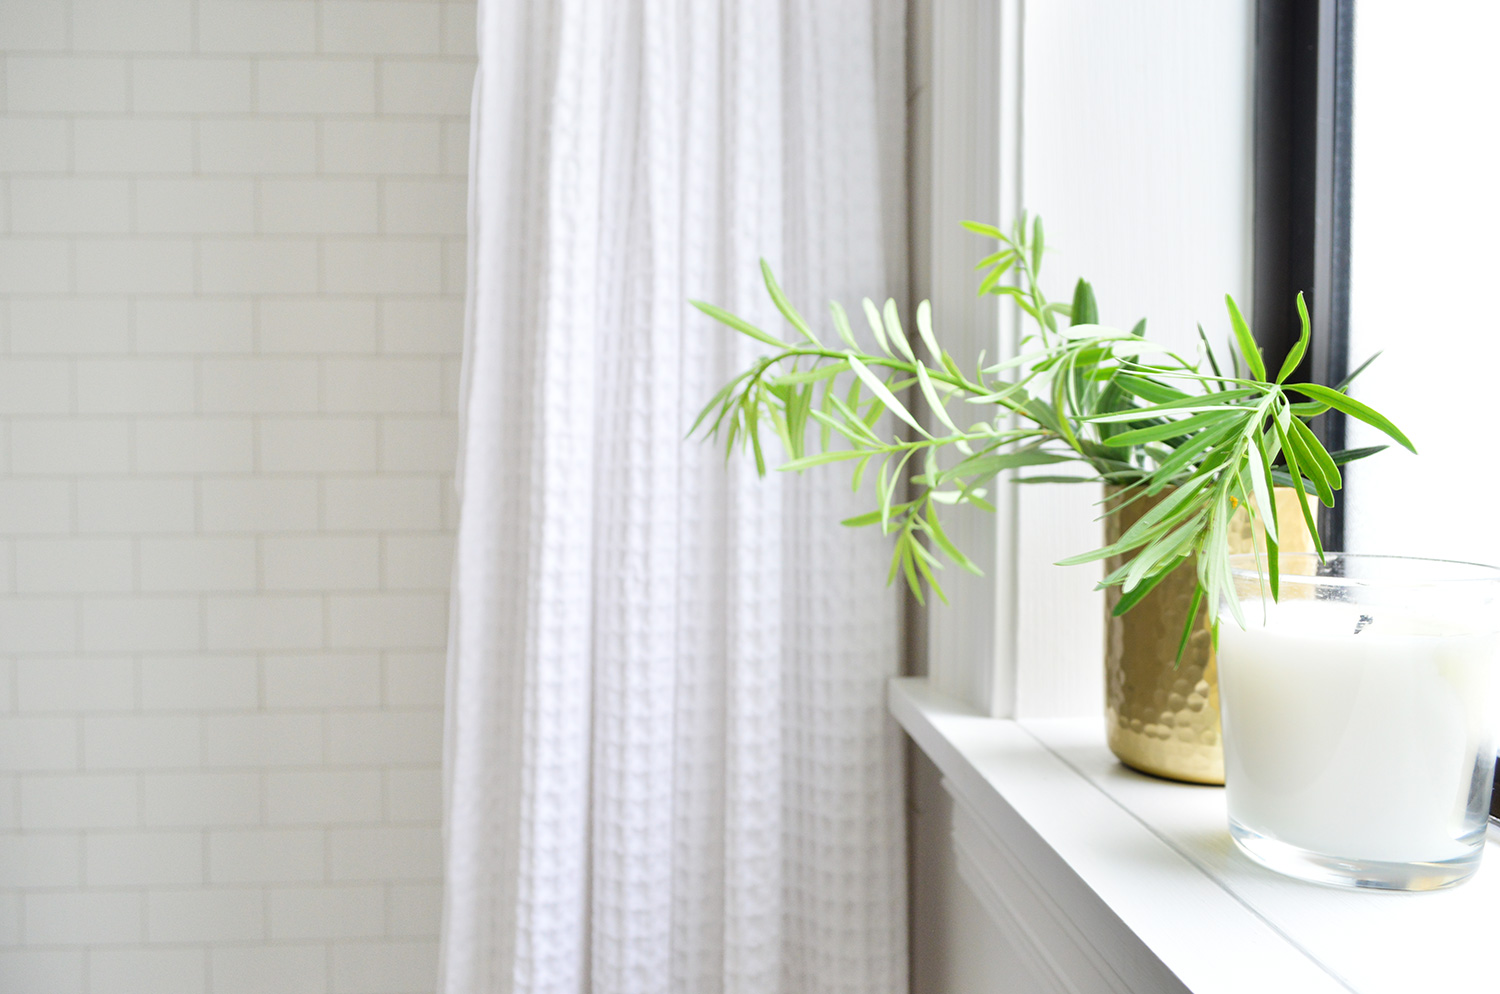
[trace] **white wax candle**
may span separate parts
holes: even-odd
[[[1415,616],[1394,605],[1373,606],[1314,600],[1286,600],[1279,604],[1244,603],[1246,630],[1226,613],[1220,617],[1218,657],[1229,813],[1241,826],[1303,849],[1355,859],[1408,862],[1453,859],[1471,850],[1485,820],[1472,801],[1477,777],[1488,778],[1495,751],[1491,720],[1495,661],[1500,658],[1500,635],[1477,633],[1460,619]]]

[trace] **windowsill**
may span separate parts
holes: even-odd
[[[1157,780],[1122,767],[1106,749],[1101,721],[1094,719],[1037,719],[1017,721],[986,718],[931,689],[923,678],[892,681],[890,711],[942,772],[956,803],[954,840],[966,881],[978,892],[992,890],[993,906],[1026,907],[1014,920],[1057,973],[1076,976],[1080,969],[1113,990],[1187,989],[1195,994],[1235,991],[1355,992],[1373,994],[1462,988],[1486,989],[1495,971],[1493,945],[1500,923],[1500,844],[1492,831],[1485,865],[1473,879],[1449,891],[1421,894],[1354,892],[1303,883],[1274,874],[1240,855],[1227,834],[1222,790]],[[1008,891],[1028,891],[1018,903]]]

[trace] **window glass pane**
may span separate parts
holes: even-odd
[[[1350,369],[1378,350],[1384,352],[1350,390],[1388,415],[1413,439],[1419,457],[1394,448],[1349,468],[1346,481],[1347,545],[1354,550],[1500,563],[1500,306],[1500,184],[1497,180],[1497,129],[1500,125],[1500,78],[1493,59],[1493,40],[1500,35],[1500,5],[1459,0],[1430,0],[1419,7],[1399,3],[1359,4],[1355,24],[1350,326]],[[1350,420],[1348,440],[1350,447],[1384,442],[1373,429]]]

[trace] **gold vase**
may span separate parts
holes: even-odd
[[[1146,773],[1182,781],[1222,785],[1224,781],[1216,667],[1208,625],[1208,605],[1202,605],[1179,665],[1173,665],[1196,583],[1196,562],[1190,558],[1164,579],[1131,610],[1116,618],[1111,613],[1122,595],[1119,586],[1107,588],[1105,663],[1107,734],[1109,747],[1123,763]],[[1287,552],[1313,552],[1312,541],[1299,510],[1294,489],[1277,487],[1275,495],[1282,549]],[[1111,544],[1167,493],[1137,500],[1105,519],[1106,544]],[[1231,552],[1251,552],[1252,535],[1250,518],[1241,510],[1232,521],[1228,535]],[[1106,573],[1119,568],[1128,557],[1110,557],[1106,562]],[[1118,487],[1106,490],[1106,500],[1117,499]]]

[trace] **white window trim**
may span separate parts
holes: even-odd
[[[1054,298],[1070,291],[1061,278],[1082,272],[1095,282],[1107,318],[1149,316],[1152,336],[1190,352],[1196,348],[1195,321],[1222,332],[1224,291],[1247,304],[1251,285],[1251,131],[1254,4],[1246,0],[1214,4],[1105,5],[1070,0],[1028,5],[1022,0],[932,0],[932,89],[931,206],[929,246],[930,287],[935,324],[961,364],[1014,351],[1019,312],[976,297],[973,267],[985,243],[957,226],[961,218],[1010,224],[1025,204],[1047,214],[1050,235],[1069,249],[1050,258]],[[1088,486],[1019,488],[1000,480],[993,495],[996,514],[958,508],[948,532],[985,571],[979,579],[949,569],[943,578],[952,606],[929,609],[925,656],[934,685],[992,715],[1008,717],[1099,715],[1102,711],[1102,605],[1089,567],[1057,568],[1057,559],[1098,546],[1097,489]],[[1147,186],[1117,210],[1094,211],[1100,188],[1119,181]],[[1180,62],[1159,74],[1128,72],[1136,51],[1162,52]],[[1096,162],[1060,137],[1070,128],[1101,135]],[[1167,184],[1140,170],[1148,149],[1180,170]],[[1163,87],[1202,82],[1199,92],[1169,94],[1182,104],[1163,105]],[[1135,164],[1136,173],[1113,170],[1110,155]]]
[[[1349,891],[1301,883],[1260,868],[1235,851],[1226,834],[1223,791],[1154,779],[1119,766],[1105,747],[1101,723],[1093,718],[992,719],[934,689],[923,678],[905,678],[891,684],[890,711],[940,770],[954,802],[953,841],[960,874],[1039,979],[1057,991],[1221,994],[1284,991],[1302,994],[1399,994],[1420,990],[1491,989],[1493,936],[1500,927],[1500,837],[1491,831],[1487,864],[1459,888],[1420,895]]]

